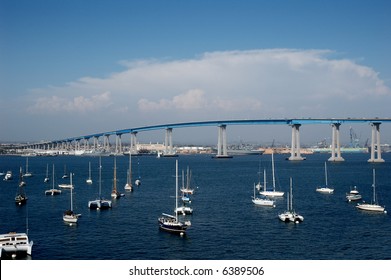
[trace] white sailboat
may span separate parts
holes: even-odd
[[[321,186],[317,188],[316,189],[317,192],[328,194],[332,194],[334,192],[334,188],[333,188],[329,186],[328,185],[327,163],[325,161],[325,185],[323,186]]]
[[[180,191],[184,194],[194,194],[194,188],[193,190],[190,186],[191,178],[191,172],[188,166],[187,170],[186,179],[186,185],[181,187]]]
[[[87,180],[86,178],[86,183],[88,184],[92,184],[91,173],[91,162],[89,162],[89,176]]]
[[[46,173],[46,177],[44,179],[44,183],[45,183],[49,182],[50,178],[49,180],[48,171],[48,165],[47,163]]]
[[[380,206],[377,201],[376,189],[375,174],[375,169],[373,169],[373,182],[372,186],[373,190],[373,198],[371,202],[372,203],[367,203],[357,204],[356,208],[363,210],[375,212],[382,212],[387,213],[384,206]]]
[[[102,198],[101,193],[101,171],[102,167],[101,162],[101,156],[99,159],[99,198],[88,202],[88,206],[90,209],[94,209],[98,210],[103,209],[108,209],[112,207],[112,201],[108,200]]]
[[[22,176],[25,177],[31,177],[34,175],[32,173],[28,171],[28,157],[26,157],[26,171],[24,175]]]
[[[252,202],[256,205],[264,206],[275,207],[274,200],[272,200],[268,198],[267,197],[263,198],[256,197],[256,189],[257,187],[254,182],[254,195],[252,198]],[[264,189],[266,192],[266,170],[264,170]],[[260,185],[260,181],[258,184]]]
[[[125,186],[124,187],[125,190],[127,191],[131,191],[133,190],[132,181],[132,163],[131,152],[129,152],[129,168],[127,172],[127,182]]]
[[[293,202],[292,183],[292,178],[290,178],[290,193],[288,194],[287,201],[287,210],[283,213],[279,214],[278,217],[281,221],[286,222],[288,222],[299,223],[304,221],[304,217],[295,212],[295,211],[293,208]]]
[[[191,222],[190,221],[180,222],[178,218],[178,212],[176,212],[174,216],[167,214],[163,213],[161,217],[158,218],[159,228],[162,230],[167,231],[173,233],[179,233],[182,237],[186,232],[187,228],[191,226]],[[176,160],[176,194],[175,198],[176,202],[176,210],[178,207],[178,160]]]
[[[111,197],[114,199],[117,199],[121,197],[122,196],[118,190],[117,191],[117,186],[116,169],[117,169],[116,166],[116,157],[114,157],[114,169],[113,184],[113,188],[111,193]]]
[[[73,211],[73,188],[71,188],[70,197],[71,195],[70,204],[70,209],[65,211],[63,215],[63,221],[64,221],[71,224],[73,223],[77,223],[78,221],[79,216],[81,216],[81,214],[75,214]],[[70,179],[72,185],[72,173],[70,173]]]
[[[284,192],[278,191],[276,191],[275,173],[274,158],[274,154],[273,151],[271,155],[272,159],[272,172],[273,186],[273,190],[269,191],[265,190],[260,192],[261,195],[273,197],[282,197],[284,194]]]
[[[55,188],[55,180],[54,173],[55,175],[54,168],[55,170],[54,165],[53,163],[52,172],[52,189],[47,190],[45,191],[45,195],[52,195],[52,196],[61,194],[62,191],[58,189]]]

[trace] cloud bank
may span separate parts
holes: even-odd
[[[145,60],[120,62],[125,68],[104,78],[92,77],[82,77],[63,86],[53,86],[32,90],[27,112],[32,115],[48,115],[55,118],[61,118],[65,114],[74,117],[87,113],[96,119],[97,125],[92,129],[90,121],[89,126],[93,131],[102,131],[102,123],[111,130],[120,128],[172,122],[224,119],[304,117],[389,117],[387,104],[391,104],[391,91],[380,78],[374,69],[345,58],[339,59],[334,58],[335,52],[328,50],[265,49],[244,51],[228,51],[205,53],[196,58],[176,60]]]

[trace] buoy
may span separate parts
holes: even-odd
[[[297,224],[299,224],[299,221],[297,220],[294,222]]]
[[[182,233],[181,231],[180,236],[183,237],[184,235],[183,231]]]
[[[384,213],[386,214],[387,212],[385,209]]]

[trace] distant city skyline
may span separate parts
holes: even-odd
[[[58,139],[134,127],[182,122],[233,119],[300,118],[390,117],[391,91],[391,32],[391,2],[383,0],[374,2],[364,1],[234,1],[182,1],[178,0],[162,1],[91,1],[1,0],[0,6],[0,90],[2,101],[0,105],[0,142],[31,142]],[[236,142],[239,138],[246,142],[270,143],[274,140],[283,143],[290,143],[291,132],[289,127],[275,126],[243,127],[227,128],[228,142]],[[192,129],[174,131],[174,143],[217,143],[217,128]],[[301,130],[301,143],[309,145],[331,137],[331,127],[324,126],[303,126]],[[141,142],[164,142],[164,130],[138,134]],[[353,125],[363,145],[370,138],[371,130],[368,125]],[[391,143],[391,127],[387,124],[381,124],[382,143]],[[349,142],[349,126],[341,125],[341,142]]]

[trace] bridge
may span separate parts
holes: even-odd
[[[301,118],[289,119],[286,118],[282,119],[260,119],[205,121],[164,124],[131,128],[104,132],[69,138],[37,143],[28,144],[24,148],[45,149],[80,149],[80,142],[83,142],[85,150],[90,148],[90,139],[93,139],[92,148],[95,149],[99,147],[99,139],[103,139],[103,149],[108,151],[110,148],[109,136],[115,136],[115,153],[122,153],[122,135],[127,134],[131,134],[130,145],[130,153],[136,153],[137,134],[144,131],[161,130],[165,130],[165,156],[174,156],[172,136],[173,134],[173,129],[191,127],[197,127],[214,126],[218,128],[217,154],[215,158],[225,158],[229,157],[227,150],[227,136],[226,134],[227,126],[236,125],[286,125],[291,127],[292,131],[291,151],[289,160],[296,161],[304,160],[300,153],[300,128],[302,125],[317,124],[326,124],[331,125],[332,129],[331,156],[328,161],[345,161],[341,155],[340,136],[340,125],[348,123],[367,123],[372,126],[371,149],[371,156],[368,162],[384,162],[381,156],[380,141],[380,123],[391,123],[391,118]]]

